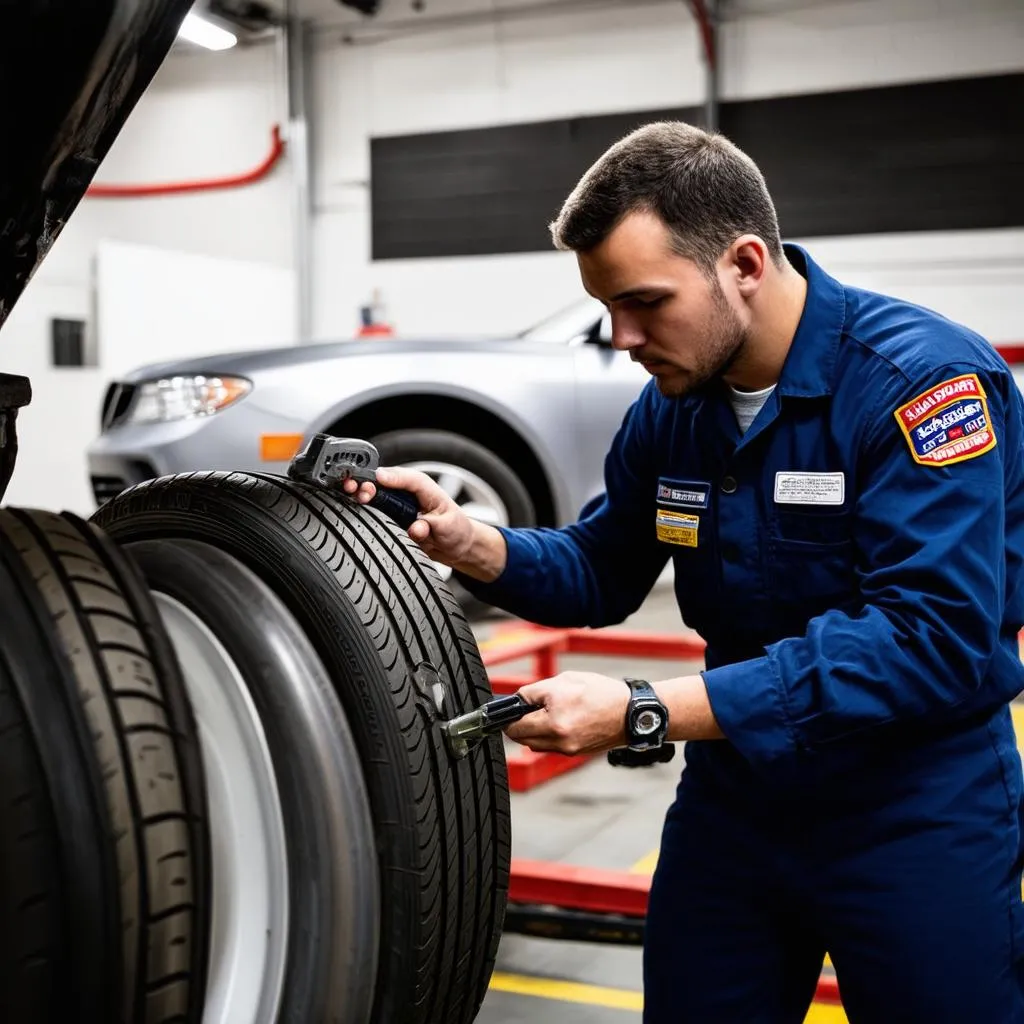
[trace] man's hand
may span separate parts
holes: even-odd
[[[450,496],[430,477],[423,472],[402,467],[380,467],[376,472],[377,481],[381,486],[410,492],[419,504],[419,516],[409,527],[408,534],[432,560],[440,562],[485,582],[495,579],[504,569],[507,553],[503,536],[494,528],[470,518]],[[342,486],[344,491],[361,503],[368,502],[376,492],[376,485],[370,481],[359,484],[353,479],[346,479]]]
[[[552,751],[567,754],[595,754],[626,745],[625,718],[631,691],[623,680],[589,672],[568,671],[551,678],[523,686],[518,692],[528,703],[542,704],[545,710],[531,713],[504,731],[510,738],[536,751]],[[703,677],[699,674],[652,682],[653,688],[669,711],[669,727],[666,741],[722,739],[723,734],[714,716]]]
[[[568,671],[551,678],[523,686],[517,693],[529,703],[543,705],[544,710],[532,713],[505,730],[508,737],[535,751],[554,751],[569,755],[599,753],[625,745],[625,717],[630,695],[629,687],[623,681],[591,672]]]
[[[457,504],[433,479],[423,472],[399,467],[381,467],[376,471],[377,482],[383,486],[406,491],[416,497],[420,510],[420,517],[409,528],[408,533],[432,559],[448,564],[462,560],[467,554],[472,541],[472,523]],[[359,484],[352,478],[343,482],[343,490],[362,503],[369,501],[376,492],[376,484],[369,482]]]

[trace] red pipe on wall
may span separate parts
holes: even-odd
[[[688,0],[698,23],[707,62],[713,68],[716,64],[716,57],[713,31],[708,11],[704,0]]]
[[[285,151],[285,144],[282,139],[279,125],[273,125],[271,134],[272,138],[271,151],[259,165],[251,170],[237,175],[192,181],[142,185],[113,185],[93,184],[86,191],[86,197],[106,198],[142,197],[234,188],[244,186],[265,178],[279,161]]]

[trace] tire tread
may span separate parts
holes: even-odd
[[[295,613],[339,682],[343,667],[360,643],[373,652],[388,693],[371,690],[341,695],[354,729],[363,715],[361,754],[373,801],[383,887],[391,909],[382,922],[382,965],[374,1020],[379,1024],[401,1019],[404,1024],[469,1024],[477,1015],[493,969],[507,895],[510,848],[510,828],[506,769],[500,736],[492,738],[459,762],[450,758],[437,722],[487,701],[491,692],[472,631],[461,609],[428,560],[404,533],[376,511],[287,479],[266,474],[207,472],[158,479],[140,484],[103,506],[94,518],[116,537],[186,536],[215,541],[264,576]],[[310,578],[315,576],[346,601],[360,624],[361,637],[331,636],[330,614],[316,604]],[[415,681],[418,665],[431,665],[446,687],[446,703],[441,715]],[[390,719],[400,741],[401,762],[389,764],[385,751],[394,741],[371,729],[386,729]]]
[[[173,1019],[194,1019],[200,1001],[194,988],[205,976],[191,967],[182,977],[191,982],[165,1001],[147,998],[149,987],[168,973],[168,962],[180,962],[182,945],[187,946],[187,962],[194,965],[193,943],[203,943],[198,919],[200,854],[194,848],[196,834],[180,769],[184,739],[168,705],[169,665],[155,665],[150,635],[155,623],[143,621],[128,597],[132,584],[127,566],[91,525],[70,514],[8,508],[1,514],[0,529],[15,548],[42,597],[57,644],[71,670],[80,709],[85,716],[101,768],[110,832],[117,860],[123,943],[123,997],[119,1019],[132,1024],[164,1024]],[[152,909],[161,896],[151,884],[161,876],[158,858],[171,851],[182,862],[172,881],[179,895],[189,894],[174,914]],[[154,832],[162,821],[176,820],[173,851],[162,849]],[[166,933],[171,916],[177,919],[166,949],[155,943],[154,924]]]

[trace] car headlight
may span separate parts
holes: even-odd
[[[162,422],[208,416],[221,411],[242,398],[252,390],[252,383],[239,377],[210,377],[198,375],[194,376],[179,376],[146,382],[138,387],[134,401],[124,421],[131,424]]]

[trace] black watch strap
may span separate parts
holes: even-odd
[[[624,681],[630,687],[633,696],[646,698],[660,701],[653,687],[649,681],[630,677],[626,677]]]
[[[614,767],[644,767],[671,761],[675,752],[675,744],[664,741],[664,733],[661,742],[647,749],[639,749],[628,747],[613,749],[607,753],[607,760]],[[628,742],[630,714],[637,701],[653,701],[658,703],[664,711],[667,732],[668,712],[650,683],[644,680],[627,677],[623,680],[632,691],[627,709],[626,728]]]
[[[675,743],[667,742],[658,747],[647,751],[635,751],[628,748],[617,748],[607,752],[606,759],[611,766],[632,768],[653,766],[654,764],[671,762],[675,752]]]
[[[634,748],[650,749],[658,747],[664,742],[668,725],[668,710],[648,681],[629,677],[623,680],[630,687],[631,695],[627,706],[625,728],[628,745]],[[634,716],[642,713],[645,708],[649,711],[655,708],[662,721],[661,728],[655,733],[651,733],[643,737],[635,735],[632,727]]]

